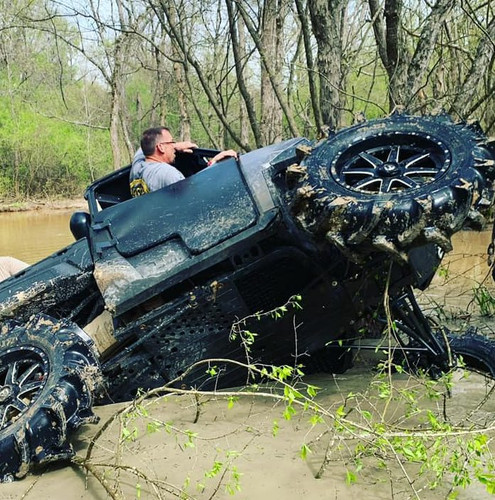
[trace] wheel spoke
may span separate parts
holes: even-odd
[[[11,402],[10,406],[16,410],[20,413],[21,413],[28,408],[29,404],[28,404],[24,401],[18,398],[15,399],[15,400]]]
[[[361,152],[360,154],[359,152],[359,157],[366,161],[374,167],[378,167],[382,165],[383,165],[383,161],[378,158],[366,152]]]
[[[16,379],[18,370],[18,362],[16,361],[9,365],[5,379],[6,386],[7,385],[11,385],[16,383]]]
[[[405,188],[415,188],[420,187],[420,183],[417,182],[412,179],[409,178],[404,176],[400,176],[400,177],[394,179],[394,182],[402,184]]]
[[[361,168],[348,168],[343,170],[342,173],[344,176],[349,175],[353,175],[372,176],[376,176],[376,172],[375,169],[369,168],[365,168],[359,167]]]
[[[425,159],[430,157],[430,153],[421,153],[412,156],[402,162],[403,165],[406,169]]]
[[[7,412],[9,405],[1,405],[0,408],[0,429],[2,429],[5,425],[7,417]]]
[[[393,191],[401,191],[405,189],[409,189],[418,187],[420,185],[415,181],[403,176],[398,177],[383,178],[382,188],[381,193],[389,193]]]
[[[388,193],[391,191],[394,178],[384,178],[382,183],[381,186],[381,193]]]
[[[34,363],[26,370],[22,376],[23,377],[20,377],[18,382],[19,386],[22,386],[29,378],[34,373],[41,367],[40,363]]]
[[[409,169],[403,173],[405,174],[403,175],[411,176],[415,175],[426,176],[434,176],[438,174],[438,170],[433,168],[416,168],[412,169]]]
[[[356,183],[352,186],[354,189],[369,190],[372,186],[377,185],[377,191],[380,192],[380,190],[382,183],[382,179],[375,177],[367,179],[364,179]]]
[[[41,379],[39,381],[35,381],[25,385],[22,388],[19,392],[19,397],[20,397],[31,392],[37,391],[39,389],[44,385],[44,381],[45,380]]]
[[[27,407],[21,402],[15,402],[20,404],[14,404],[11,402],[0,408],[0,430],[8,425],[10,421],[15,421],[16,417]]]
[[[400,146],[396,145],[398,146],[392,146],[390,149],[387,160],[388,162],[392,162],[399,163]]]

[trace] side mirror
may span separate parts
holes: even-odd
[[[72,214],[70,221],[70,228],[71,232],[76,240],[78,240],[84,237],[88,237],[89,234],[90,216],[87,212],[76,212]]]

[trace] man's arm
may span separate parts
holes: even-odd
[[[237,152],[233,150],[226,150],[221,152],[216,155],[210,160],[208,164],[212,165],[226,158],[232,158],[232,157],[237,159]]]

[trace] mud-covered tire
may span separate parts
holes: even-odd
[[[89,337],[75,325],[67,321],[56,321],[46,315],[34,315],[24,326],[14,322],[3,323],[0,332],[0,483],[25,476],[32,465],[70,458],[74,453],[68,438],[69,434],[85,423],[98,421],[92,410],[93,397],[99,385],[100,375],[96,352]]]
[[[404,260],[410,248],[429,242],[435,243],[448,252],[451,248],[451,235],[467,224],[482,227],[484,220],[480,210],[492,202],[493,155],[478,127],[453,123],[447,116],[417,117],[397,114],[385,119],[372,121],[345,129],[315,146],[297,166],[287,169],[296,180],[290,195],[291,210],[300,226],[317,238],[326,240],[339,248],[354,261],[376,251],[386,251]]]
[[[481,373],[495,379],[495,339],[490,339],[480,334],[476,333],[476,329],[472,328],[462,335],[447,334],[451,350],[457,359],[462,359],[462,364],[467,369]]]
[[[440,345],[445,345],[445,338],[449,344],[450,353],[448,357],[450,362],[440,366],[437,359],[430,353],[426,353],[419,350],[421,346],[417,341],[411,339],[407,342],[401,343],[403,347],[394,351],[393,364],[411,373],[416,373],[420,371],[436,378],[442,373],[454,368],[460,368],[479,373],[495,379],[495,339],[490,339],[478,333],[473,326],[461,335],[445,330],[445,335],[437,332],[435,336]]]

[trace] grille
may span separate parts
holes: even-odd
[[[310,274],[301,261],[296,259],[291,256],[286,256],[276,259],[272,259],[262,265],[255,268],[247,274],[236,279],[235,283],[251,314],[252,313],[271,310],[282,305],[287,301],[289,297],[300,292],[308,282],[310,278]]]

